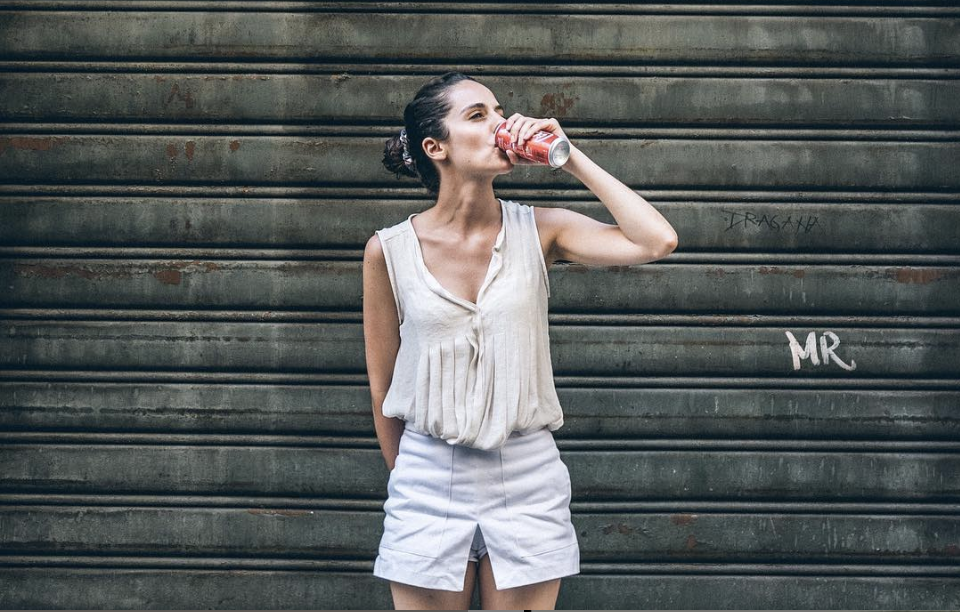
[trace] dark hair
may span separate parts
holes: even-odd
[[[399,131],[386,141],[383,158],[383,165],[398,178],[402,175],[418,178],[430,193],[436,196],[439,192],[440,178],[434,162],[423,152],[422,141],[429,136],[441,141],[450,136],[444,121],[451,105],[445,91],[460,81],[475,79],[456,71],[451,71],[430,80],[419,89],[414,98],[404,109],[404,126],[406,130],[409,153],[413,160],[412,167],[407,167],[403,158],[403,149]]]

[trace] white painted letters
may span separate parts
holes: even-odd
[[[830,331],[824,331],[820,338],[820,343],[822,358],[825,365],[831,360],[844,369],[850,371],[856,369],[856,362],[851,358],[850,365],[845,364],[833,351],[840,343],[838,336]],[[832,342],[829,347],[825,344],[828,336]]]
[[[806,339],[805,345],[802,347],[790,331],[785,331],[789,344],[794,370],[799,370],[801,366],[801,359],[809,359],[816,366],[822,364],[817,352],[817,345],[816,332],[810,332]],[[820,337],[819,344],[823,364],[828,365],[832,361],[847,371],[856,370],[856,363],[852,358],[848,366],[833,352],[840,344],[839,336],[830,331],[824,331]],[[831,343],[828,347],[827,343],[828,337]]]

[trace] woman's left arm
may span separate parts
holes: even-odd
[[[616,226],[607,224],[568,209],[552,209],[550,215],[557,228],[554,248],[558,259],[594,265],[630,265],[646,263],[665,257],[676,249],[679,238],[670,223],[645,199],[599,166],[571,143],[571,156],[562,168],[577,178],[600,199],[617,222]]]
[[[562,168],[577,178],[600,199],[617,221],[616,225],[606,224],[572,210],[557,207],[541,208],[538,215],[552,231],[552,258],[590,265],[610,266],[648,263],[665,257],[676,249],[679,238],[670,223],[646,200],[595,163],[570,142],[571,156]],[[539,130],[549,131],[569,140],[555,118],[539,119],[524,116],[518,113],[508,118],[506,127],[521,144]],[[532,163],[508,151],[508,157],[518,166]]]

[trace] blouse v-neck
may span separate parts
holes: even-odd
[[[497,235],[486,270],[485,277],[478,292],[477,301],[473,302],[453,293],[443,286],[430,271],[426,265],[420,242],[412,223],[412,218],[420,213],[413,213],[407,217],[407,221],[413,240],[418,264],[423,273],[427,283],[436,293],[473,310],[479,310],[479,304],[485,289],[499,270],[502,262],[500,253],[505,235],[507,220],[505,205],[502,199],[497,198],[500,204],[501,216],[501,227]]]

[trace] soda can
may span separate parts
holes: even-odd
[[[512,136],[509,130],[503,129],[506,119],[498,124],[495,130],[496,145],[503,150],[512,150],[518,155],[526,159],[543,164],[547,164],[555,168],[564,165],[570,157],[570,145],[569,141],[553,133],[541,130],[529,137],[521,147],[512,143]]]

